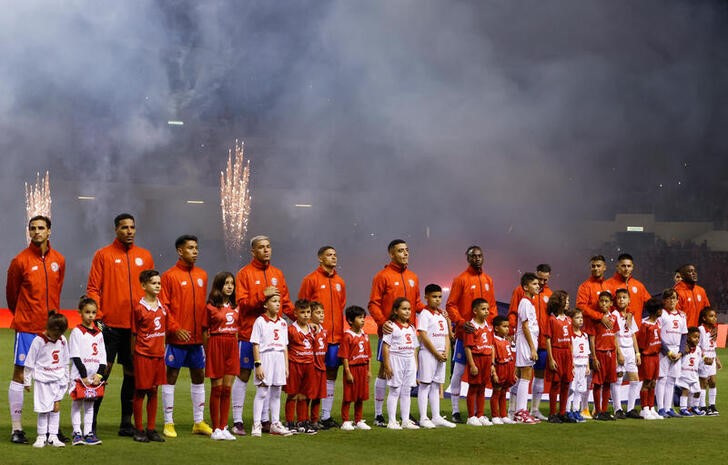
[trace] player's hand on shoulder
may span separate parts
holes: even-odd
[[[475,332],[475,328],[473,324],[469,321],[468,321],[464,323],[463,328],[466,333],[470,333],[471,334]]]
[[[383,324],[382,329],[383,334],[390,334],[393,332],[394,328],[394,324],[392,321],[388,320]]]

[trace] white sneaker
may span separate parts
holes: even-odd
[[[658,413],[654,408],[655,407],[651,407],[649,408],[649,412],[653,417],[653,419],[658,420],[664,420],[665,418]]]
[[[649,413],[649,409],[647,408],[642,408],[639,414],[641,418],[649,419],[646,417],[651,416]],[[648,418],[651,419],[653,418]]]
[[[481,422],[481,425],[486,426],[492,426],[493,424],[486,416],[482,416],[477,419]]]
[[[348,431],[353,431],[356,429],[355,428],[352,421],[345,421],[341,424],[340,428],[341,430]]]
[[[357,429],[364,430],[371,430],[371,427],[367,424],[366,423],[363,419],[358,422],[355,425]]]
[[[434,417],[431,421],[435,426],[440,427],[455,428],[456,424],[445,419],[446,418],[440,417]]]
[[[287,437],[287,436],[291,436],[293,434],[289,429],[284,426],[278,421],[271,423],[270,432],[271,435],[277,435]]]
[[[33,444],[33,447],[36,448],[41,448],[45,447],[46,443],[45,435],[41,435],[43,436],[38,436],[36,440]]]
[[[406,419],[402,421],[402,429],[413,430],[417,430],[421,428],[416,424],[416,423],[411,420],[407,419]]]
[[[478,418],[473,416],[474,417],[469,417],[466,423],[467,425],[474,426],[483,426],[479,419]]]
[[[57,435],[53,434],[55,435],[49,435],[47,442],[47,445],[58,448],[62,447],[66,447],[64,443],[58,439]]]
[[[216,428],[210,436],[211,439],[216,441],[223,440],[224,440],[223,436],[222,435],[222,430]]]
[[[261,423],[254,423],[252,427],[251,434],[252,437],[261,437],[262,435],[262,427]]]
[[[542,421],[547,421],[548,419],[547,417],[542,414],[539,410],[533,410],[529,412],[532,417]]]
[[[425,429],[432,429],[436,427],[436,425],[430,419],[426,418],[423,419],[419,421],[420,425],[420,426]]]
[[[516,422],[510,418],[508,417],[503,417],[499,420],[501,420],[503,424],[515,424]]]
[[[402,430],[402,428],[399,423],[395,420],[390,420],[387,426],[388,429],[397,430]]]
[[[492,420],[492,424],[495,425],[502,425],[504,424],[501,418],[497,417],[493,417]]]
[[[229,431],[227,427],[225,427],[222,431],[222,436],[223,440],[226,440],[230,441],[238,439]]]

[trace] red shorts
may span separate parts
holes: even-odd
[[[238,375],[240,371],[240,367],[238,343],[236,335],[211,335],[208,341],[206,351],[205,376],[212,379],[216,379],[221,378],[225,375]]]
[[[639,378],[643,381],[651,380],[655,380],[659,378],[659,369],[660,367],[659,354],[649,354],[645,355],[643,354],[641,358],[641,364],[638,368]]]
[[[548,361],[544,378],[546,382],[570,383],[573,379],[573,357],[571,348],[554,347],[552,350],[552,355],[557,365],[557,369],[555,372],[548,367]]]
[[[594,370],[592,381],[594,385],[601,385],[607,383],[615,383],[617,378],[616,373],[617,362],[616,359],[616,351],[596,351],[596,358],[599,362],[600,365],[599,370]]]
[[[479,385],[484,385],[488,384],[491,377],[491,373],[492,355],[473,354],[473,359],[474,363],[478,369],[478,374],[473,376],[470,372],[470,367],[466,364],[462,380],[470,384]]]
[[[133,359],[135,389],[140,390],[150,390],[155,389],[160,385],[166,384],[166,369],[164,357],[149,357],[135,353]]]
[[[285,392],[290,395],[296,395],[300,394],[310,398],[310,393],[317,393],[317,389],[314,389],[312,385],[315,369],[313,363],[300,363],[289,361],[289,372],[285,388]]]
[[[364,401],[369,399],[369,379],[367,375],[368,369],[368,364],[360,364],[356,365],[350,365],[350,370],[354,380],[353,384],[347,381],[344,374],[343,391],[343,400],[347,402]]]
[[[500,389],[507,389],[511,387],[515,384],[517,380],[515,374],[515,361],[513,361],[503,364],[496,364],[496,373],[498,377],[499,383],[494,386]]]
[[[313,373],[310,392],[308,398],[311,399],[323,399],[327,397],[326,384],[327,380],[326,371],[314,368]]]

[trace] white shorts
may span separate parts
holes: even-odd
[[[433,382],[443,384],[445,379],[446,364],[437,360],[428,350],[424,349],[419,351],[419,364],[417,377],[418,381],[425,383],[431,383]]]
[[[672,361],[664,354],[660,353],[660,362],[659,377],[664,377],[668,376],[676,379],[680,377],[681,367],[681,361]]]
[[[392,370],[392,377],[387,380],[387,385],[393,387],[413,387],[417,385],[416,363],[413,357],[402,357],[390,354],[390,366]]]
[[[586,374],[587,366],[573,366],[573,379],[570,387],[573,392],[578,393],[582,393],[587,392],[588,388],[587,376]]]
[[[712,365],[707,365],[701,360],[698,373],[700,378],[705,378],[716,375],[716,362],[714,357]]]
[[[636,364],[636,357],[635,352],[633,347],[623,348],[622,346],[621,351],[624,358],[624,365],[617,365],[617,372],[628,373],[638,373],[638,368]]]
[[[280,351],[269,351],[260,354],[261,367],[262,367],[264,374],[264,379],[261,381],[256,377],[253,384],[257,386],[263,384],[267,386],[282,386],[286,385],[286,366],[284,353]]]
[[[516,338],[516,367],[530,367],[534,366],[536,362],[530,358],[531,354],[531,350],[524,336]]]
[[[36,381],[33,386],[34,394],[34,412],[39,413],[53,412],[54,403],[63,399],[67,387],[67,383],[55,382],[48,383]]]
[[[677,378],[675,385],[680,388],[689,390],[690,393],[693,394],[699,393],[701,391],[699,381],[694,379],[686,378]]]

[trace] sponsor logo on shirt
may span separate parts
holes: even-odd
[[[114,260],[114,263],[121,263],[122,261],[122,260],[118,258]]]
[[[326,287],[325,283],[324,285],[323,283],[320,287],[321,289],[325,289]]]
[[[185,286],[187,285],[187,281],[181,281],[180,284],[181,286]]]
[[[35,271],[38,270],[38,266],[36,265],[35,265],[31,267],[31,271]]]

